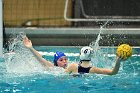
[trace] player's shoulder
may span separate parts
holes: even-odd
[[[72,63],[71,62],[70,67],[77,67],[79,65],[76,63]]]

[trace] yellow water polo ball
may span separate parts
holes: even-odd
[[[120,58],[120,56],[124,59],[126,59],[132,56],[132,47],[130,45],[126,44],[120,44],[122,45],[118,46],[116,54],[118,55],[116,56],[119,56]]]

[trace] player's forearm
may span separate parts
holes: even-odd
[[[45,66],[53,67],[52,66],[54,65],[52,63],[48,61],[43,58],[42,59],[42,55],[40,55],[40,53],[32,47],[28,49],[32,50],[31,51],[36,57],[39,62]]]
[[[112,75],[117,74],[119,70],[120,66],[121,59],[119,58],[117,58],[115,66],[112,71],[112,73],[109,73]]]
[[[33,54],[37,56],[38,58],[42,58],[42,55],[36,50],[32,47],[30,48],[29,48]]]

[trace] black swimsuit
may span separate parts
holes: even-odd
[[[80,65],[78,65],[78,73],[82,74],[87,73],[89,73],[90,68],[91,68],[93,67],[89,67],[85,68]]]

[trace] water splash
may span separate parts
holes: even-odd
[[[112,59],[111,61],[108,57],[108,53],[103,52],[100,48],[99,43],[99,42],[102,38],[101,33],[102,35],[102,32],[106,29],[104,29],[109,22],[108,20],[107,22],[105,22],[103,26],[100,27],[99,33],[95,42],[94,41],[89,44],[89,46],[93,48],[94,50],[93,51],[94,53],[92,55],[92,59],[91,60],[94,66],[100,67],[104,67],[108,68],[112,66]]]
[[[4,54],[5,62],[7,73],[27,73],[25,74],[29,73],[40,72],[44,71],[44,68],[35,57],[29,49],[24,46],[23,42],[23,38],[26,37],[26,34],[22,32],[23,33],[20,33],[14,37],[9,41],[9,49],[8,53],[6,53]]]
[[[94,49],[95,53],[96,53],[96,52],[99,48],[99,42],[102,37],[101,38],[101,34],[105,27],[108,23],[110,21],[107,21],[107,23],[106,21],[104,25],[100,27],[99,33],[95,42],[94,44],[94,42],[90,43],[90,45],[88,46],[90,46]]]

